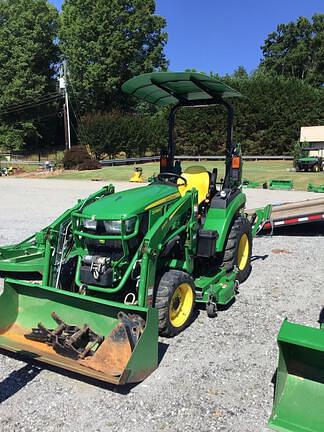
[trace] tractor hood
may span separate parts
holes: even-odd
[[[163,184],[154,184],[154,183],[147,186],[135,188],[112,194],[96,201],[83,208],[82,213],[85,217],[100,219],[118,220],[128,218],[139,214],[149,209],[169,201],[171,201],[180,197],[177,187]]]

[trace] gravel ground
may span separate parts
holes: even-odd
[[[108,385],[97,386],[91,381],[79,379],[73,375],[23,361],[13,356],[0,355],[0,432],[18,432],[55,431],[67,432],[82,431],[96,432],[111,431],[166,431],[218,431],[263,432],[271,411],[273,392],[271,381],[277,365],[276,336],[282,321],[286,317],[293,321],[315,326],[320,308],[324,301],[322,282],[324,275],[322,260],[324,253],[324,237],[300,236],[277,236],[270,238],[257,238],[254,242],[253,274],[241,287],[236,301],[228,310],[220,312],[216,319],[208,319],[204,311],[200,311],[196,319],[190,327],[174,339],[160,339],[161,361],[159,367],[149,378],[139,385],[121,389]],[[0,192],[2,207],[0,215],[0,244],[18,241],[45,225],[77,199],[98,188],[98,183],[88,182],[0,179]],[[253,192],[259,198],[265,191]],[[283,194],[279,199],[286,200]],[[286,253],[277,253],[281,249]]]

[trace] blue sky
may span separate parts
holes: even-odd
[[[232,73],[238,66],[243,65],[249,72],[256,68],[262,55],[260,47],[269,33],[276,29],[277,24],[296,20],[300,16],[305,16],[309,18],[315,13],[324,13],[324,0],[184,0],[157,0],[157,13],[165,17],[167,21],[167,31],[170,37],[165,51],[170,63],[170,70],[177,71],[192,68],[206,72],[216,72],[220,74]],[[63,1],[60,0],[51,0],[58,8]]]

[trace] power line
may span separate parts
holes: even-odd
[[[42,100],[34,102],[35,103],[30,103],[22,105],[16,108],[12,108],[3,110],[0,110],[0,115],[5,115],[23,111],[34,108],[40,106],[48,104],[57,100],[61,99],[62,97],[61,95],[57,95],[57,96]]]
[[[78,116],[76,113],[73,108],[73,107],[71,102],[71,106],[77,121],[80,125],[81,132],[83,135],[84,136],[86,135],[85,130],[82,119],[80,113],[81,111],[80,106],[78,100],[77,94],[74,87],[70,74],[68,69],[67,72],[69,78],[69,82],[71,85],[72,92],[74,96],[74,98],[76,105],[76,111],[78,112]]]
[[[80,138],[77,131],[74,126],[72,122],[71,121],[71,125],[74,132],[79,142],[80,142]]]
[[[60,98],[56,97],[54,98],[53,98],[37,102],[30,104],[23,105],[19,107],[14,109],[0,110],[0,115],[4,115],[14,113],[23,111],[34,108],[40,106],[48,104],[52,102],[54,102]]]
[[[72,103],[70,103],[71,108],[74,115],[76,119],[78,125],[80,125],[81,133],[84,134],[82,122],[81,120],[78,120],[78,117],[73,107]],[[80,143],[81,143],[80,137],[77,132],[76,134],[77,136]],[[75,127],[74,129],[73,123],[71,123],[75,132],[76,132]]]
[[[56,100],[62,97],[60,96],[56,95],[58,96],[53,96],[46,99],[40,100],[36,100],[33,102],[22,104],[18,106],[0,110],[0,112],[5,113],[9,112],[8,113],[22,110],[39,105],[47,104],[48,103]]]
[[[28,105],[33,103],[39,101],[57,96],[59,96],[59,93],[55,92],[51,93],[45,94],[37,98],[32,99],[30,100],[26,100],[23,102],[9,104],[1,108],[5,110],[19,108],[20,106],[28,104]]]
[[[71,150],[71,135],[70,126],[71,128],[70,122],[69,101],[67,82],[67,64],[64,60],[63,67],[64,91],[65,104],[64,105],[64,117],[65,121],[64,122],[65,130],[65,134],[67,150]]]

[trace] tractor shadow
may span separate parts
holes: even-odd
[[[10,373],[5,379],[0,382],[0,404],[4,402],[23,388],[30,382],[39,375],[43,368],[38,365],[29,363],[21,368]],[[7,355],[7,353],[1,350],[0,353]],[[9,357],[13,357],[10,354]]]
[[[277,367],[273,374],[271,379],[271,383],[273,386],[273,402],[274,404],[276,389],[277,381],[278,369]]]
[[[33,358],[27,357],[23,355],[0,349],[0,354],[15,360],[27,362],[26,364],[19,369],[12,372],[0,382],[0,404],[16,394],[38,376],[41,372],[45,370],[53,372],[65,377],[85,383],[105,390],[123,395],[128,395],[132,389],[139,385],[140,383],[136,383],[121,385],[117,385],[100,381],[95,379],[75,372],[62,369],[49,364],[45,364]],[[158,368],[169,347],[169,344],[162,342],[158,342]]]

